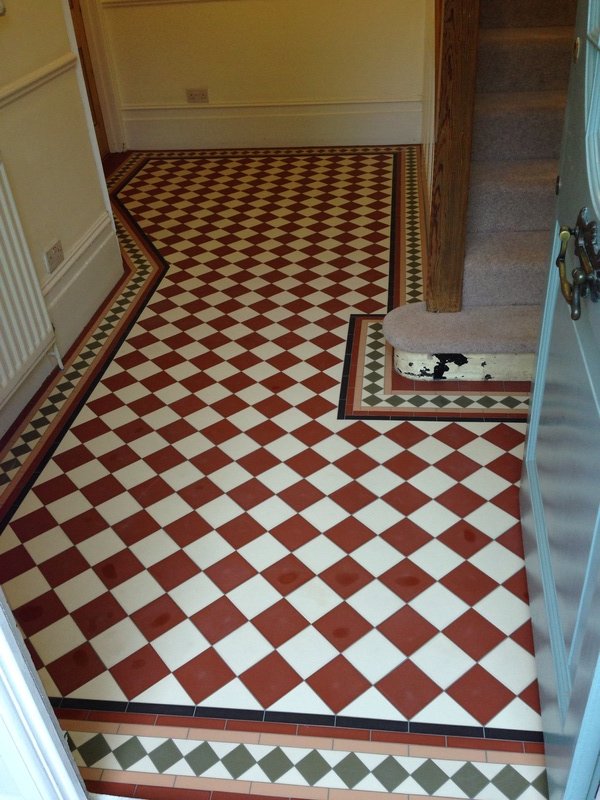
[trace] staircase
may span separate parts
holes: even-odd
[[[391,311],[384,320],[384,334],[394,348],[396,369],[411,378],[429,378],[530,380],[547,273],[550,244],[550,226],[554,215],[556,179],[577,0],[481,0],[476,99],[462,304],[462,312],[450,314],[427,314],[424,303],[410,304]]]

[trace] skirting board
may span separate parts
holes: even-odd
[[[128,149],[160,149],[334,146],[405,144],[421,143],[422,105],[420,101],[401,102],[343,103],[317,105],[245,106],[190,108],[183,106],[161,107],[124,107],[122,115]]]
[[[49,314],[55,328],[56,338],[60,352],[63,356],[75,341],[105,298],[113,288],[123,273],[123,264],[112,220],[108,214],[103,214],[78,242],[66,259],[62,267],[42,288]]]

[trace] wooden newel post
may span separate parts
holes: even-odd
[[[440,21],[437,130],[434,156],[428,251],[429,266],[426,291],[426,310],[434,312],[455,312],[461,309],[462,283],[464,261],[475,89],[479,16],[479,0],[441,0],[437,5]]]

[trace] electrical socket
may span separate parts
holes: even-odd
[[[50,274],[53,273],[64,260],[64,254],[62,244],[60,240],[56,240],[45,252],[45,262],[47,270]]]
[[[199,104],[205,104],[209,103],[208,88],[187,88],[186,91],[186,98],[188,103]]]

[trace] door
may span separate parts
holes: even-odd
[[[109,154],[109,146],[99,98],[95,80],[94,73],[81,10],[80,0],[69,0],[69,4],[83,75],[95,132],[98,143],[101,158]]]
[[[593,221],[600,218],[600,0],[580,0],[563,141],[554,240],[526,448],[522,492],[522,517],[542,707],[542,714],[552,799],[583,800],[596,796],[600,747],[600,539],[600,303],[596,302],[600,281],[596,281],[596,268],[600,267]],[[565,268],[562,284],[556,261]]]

